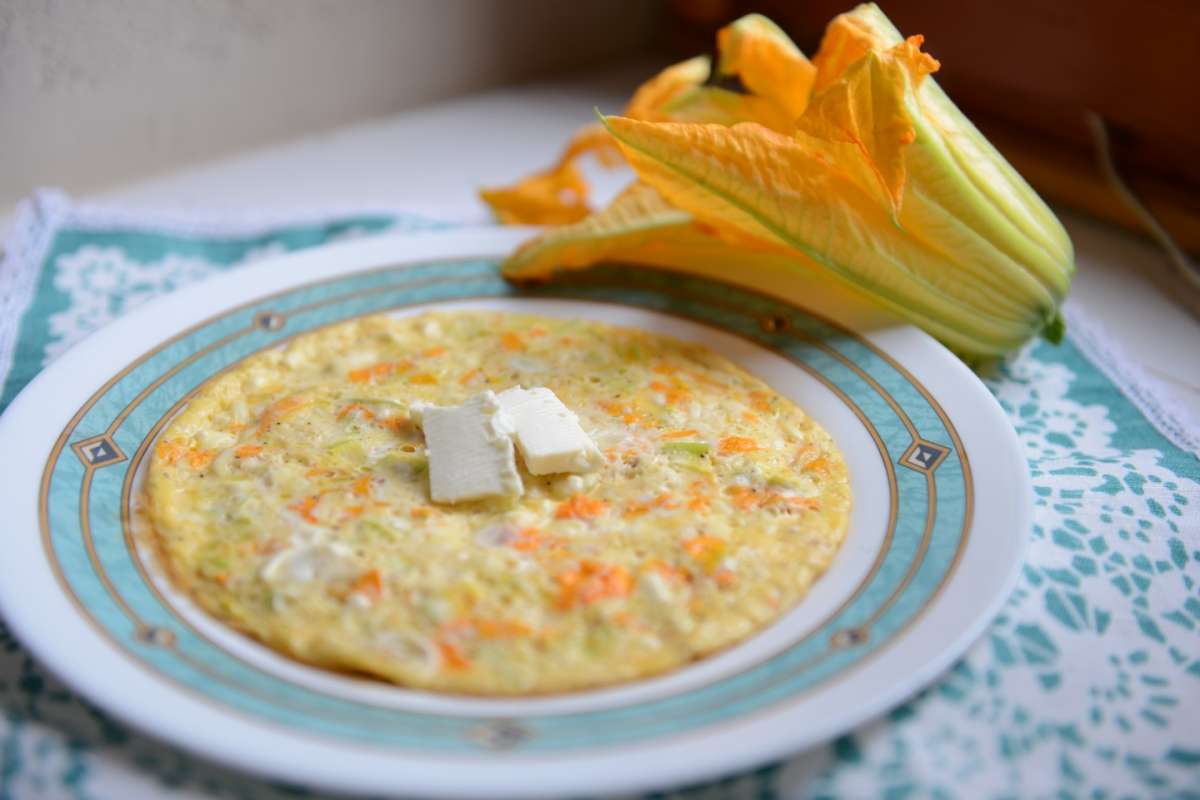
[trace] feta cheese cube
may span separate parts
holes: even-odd
[[[497,399],[510,424],[527,470],[534,475],[588,472],[597,467],[602,459],[599,450],[580,425],[577,416],[566,407],[550,389],[542,387],[528,389],[514,387],[499,393]]]
[[[494,392],[486,391],[460,405],[446,407],[423,405],[409,411],[423,428],[428,453],[431,498],[436,502],[456,503],[496,496],[516,495],[523,491],[523,485],[515,464],[513,443],[502,411]]]

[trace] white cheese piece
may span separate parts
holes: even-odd
[[[378,634],[374,639],[375,646],[388,656],[418,669],[427,674],[433,674],[439,667],[441,659],[432,642],[412,634],[388,629]]]
[[[589,488],[589,481],[585,481],[580,474],[561,473],[550,478],[547,488],[553,497],[561,499],[567,499],[574,495],[583,493]]]
[[[355,571],[355,565],[351,559],[352,551],[346,545],[335,542],[330,543],[300,544],[283,550],[276,554],[263,566],[261,574],[264,580],[271,584],[285,587],[317,580],[329,580],[347,576]]]
[[[515,463],[513,444],[505,416],[494,393],[486,390],[460,405],[446,407],[423,405],[410,409],[411,416],[423,427],[428,454],[431,498],[436,502],[455,503],[497,496],[518,495],[524,490]]]
[[[534,475],[588,472],[597,467],[603,459],[597,447],[580,425],[577,416],[564,405],[551,390],[543,387],[528,389],[513,387],[497,395],[500,406],[511,423],[516,442],[528,471]]]

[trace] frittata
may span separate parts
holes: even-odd
[[[591,321],[469,310],[402,318],[370,317],[299,336],[282,348],[256,354],[202,387],[156,442],[146,482],[146,508],[164,570],[208,612],[279,651],[311,664],[376,676],[405,686],[460,693],[515,695],[590,688],[662,673],[741,640],[791,608],[830,564],[846,532],[851,500],[846,465],[832,439],[795,404],[709,349],[668,337]],[[415,403],[456,404],[489,388],[498,392],[513,386],[547,386],[574,413],[603,455],[600,467],[581,475],[532,475],[520,466],[524,494],[452,505],[431,502],[424,438],[408,411]]]

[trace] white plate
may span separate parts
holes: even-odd
[[[7,514],[0,571],[0,609],[18,637],[62,679],[109,712],[182,748],[273,778],[333,789],[392,795],[450,796],[590,794],[658,788],[750,768],[824,741],[886,710],[933,679],[964,651],[999,607],[1017,575],[1031,522],[1031,488],[1014,433],[997,403],[972,373],[942,347],[912,327],[881,324],[861,307],[799,275],[731,275],[822,307],[842,325],[791,302],[702,277],[610,266],[527,291],[517,291],[497,276],[496,263],[526,232],[489,230],[387,237],[301,252],[209,280],[135,311],[74,348],[32,382],[0,420],[0,449],[10,466],[0,492]],[[745,643],[669,675],[615,688],[524,700],[448,697],[349,678],[293,663],[216,623],[171,590],[130,546],[129,511],[144,454],[163,424],[205,379],[247,355],[311,328],[372,312],[411,313],[435,305],[516,309],[599,319],[704,342],[795,399],[835,436],[850,465],[855,504],[848,539],[833,566],[798,608]]]

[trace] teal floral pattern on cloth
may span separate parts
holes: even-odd
[[[1031,548],[1019,585],[985,635],[934,685],[880,719],[824,747],[714,784],[679,789],[656,797],[965,798],[1200,798],[1200,460],[1165,439],[1069,339],[1061,347],[1036,342],[985,379],[1010,416],[1029,459],[1037,503]],[[41,220],[44,253],[21,284],[14,257],[0,265],[1,303],[11,310],[21,291],[29,292],[0,340],[10,351],[0,353],[0,411],[38,371],[80,338],[147,300],[198,279],[267,256],[357,235],[445,227],[410,215],[356,215],[300,224],[200,228],[123,220],[108,224],[61,206],[54,220]],[[121,725],[81,700],[41,668],[0,625],[0,798],[283,798],[315,796],[302,788],[268,783],[202,762]]]
[[[1058,348],[1039,342],[987,381],[1009,414],[1029,458],[1037,498],[1031,550],[1020,583],[986,634],[940,682],[882,720],[834,744],[834,761],[799,793],[815,797],[1076,797],[1083,798],[1200,797],[1200,535],[1200,472],[1195,457],[1169,445],[1068,342]]]

